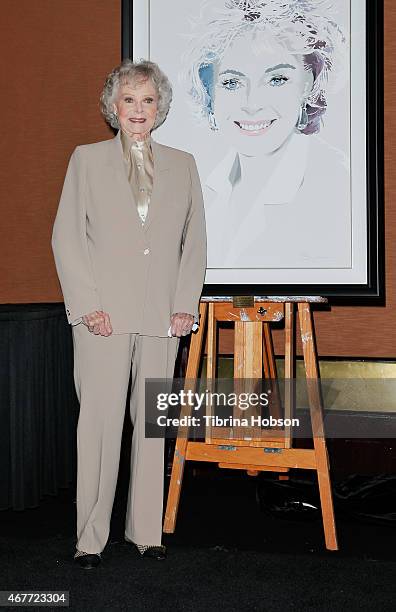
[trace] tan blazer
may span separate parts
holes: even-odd
[[[201,187],[194,157],[189,153],[162,145],[152,140],[154,164],[154,179],[151,200],[145,225],[142,226],[125,170],[120,131],[114,139],[77,147],[71,156],[53,229],[52,244],[56,266],[64,298],[68,322],[73,323],[77,318],[96,310],[109,312],[114,334],[138,333],[166,338],[172,313],[185,312],[197,316],[206,267],[206,237],[204,209]]]

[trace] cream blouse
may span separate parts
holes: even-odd
[[[150,202],[153,185],[153,180],[154,166],[150,134],[145,140],[139,141],[134,139],[127,135],[125,132],[121,131],[121,139],[128,179],[134,196],[138,211],[142,224],[144,224],[147,216]]]

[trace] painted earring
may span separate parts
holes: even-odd
[[[300,107],[298,122],[297,121],[296,127],[298,131],[303,131],[307,126],[309,122],[309,120],[307,110],[307,104],[305,100],[304,100]]]
[[[210,129],[214,131],[218,131],[219,129],[217,125],[215,117],[213,112],[211,111],[210,111],[208,116]]]

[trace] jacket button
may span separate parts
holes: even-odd
[[[151,249],[147,248],[143,251],[144,256],[145,255],[149,254],[150,250]]]

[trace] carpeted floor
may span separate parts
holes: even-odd
[[[39,508],[18,512],[6,511],[0,512],[0,590],[70,590],[70,606],[72,610],[193,611],[253,610],[266,611],[333,611],[342,607],[350,612],[363,609],[383,612],[396,610],[395,561],[396,537],[394,526],[360,523],[337,516],[340,552],[327,552],[324,545],[321,521],[300,522],[280,519],[263,513],[256,500],[257,479],[235,472],[221,473],[221,478],[215,473],[205,478],[194,476],[193,470],[187,465],[175,534],[165,534],[163,540],[168,547],[168,559],[163,562],[142,559],[123,539],[123,524],[125,512],[125,479],[120,474],[113,514],[110,538],[103,555],[102,565],[96,570],[85,571],[75,566],[72,559],[75,545],[75,511],[73,487],[60,492],[56,498],[45,498]]]

